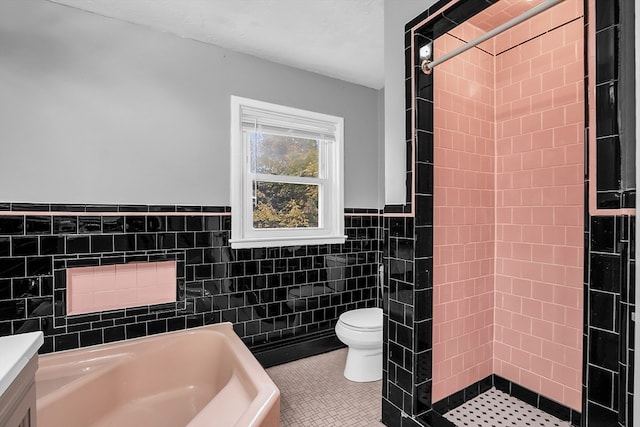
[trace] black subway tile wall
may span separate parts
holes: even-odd
[[[621,157],[620,136],[618,126],[617,97],[619,79],[617,61],[619,26],[619,9],[618,0],[610,1],[597,0],[596,5],[596,50],[597,60],[595,80],[596,114],[596,154],[597,158],[596,167],[596,181],[597,191],[596,200],[598,208],[619,209],[622,201],[621,192]]]
[[[585,283],[583,397],[583,427],[625,426],[633,426],[634,322],[631,317],[635,311],[635,217],[622,215],[612,216],[591,216],[587,206],[585,226]],[[596,129],[587,129],[587,133],[594,132],[596,136],[596,153],[587,153],[596,157],[596,177],[590,177],[585,173],[587,187],[590,179],[595,178],[597,187],[596,196],[597,207],[603,209],[635,207],[635,191],[625,192],[621,190],[621,138],[619,126],[618,95],[622,90],[619,72],[620,66],[621,9],[619,0],[595,0],[595,9],[588,12],[595,14],[596,54],[595,96],[596,108]],[[590,30],[587,25],[585,35]]]
[[[584,337],[585,365],[583,375],[584,427],[616,426],[632,426],[633,374],[634,346],[633,342],[634,322],[630,319],[635,310],[635,251],[631,251],[635,244],[635,217],[625,216],[613,216],[607,217],[591,216],[586,231],[586,257],[585,262],[589,267],[585,276],[585,309],[584,318],[585,324]]]
[[[349,309],[378,306],[378,267],[381,261],[380,216],[376,209],[346,209],[345,222],[346,243],[339,245],[321,245],[233,250],[229,245],[231,222],[228,207],[117,205],[39,205],[3,203],[4,211],[34,212],[45,209],[35,215],[0,215],[0,336],[40,330],[46,334],[42,353],[64,350],[227,321],[234,323],[234,329],[250,348],[276,348],[289,339],[304,340],[305,336],[325,332],[331,335],[339,314]],[[72,316],[66,316],[66,268],[165,260],[177,260],[177,302]],[[160,212],[185,213],[180,216],[163,216]],[[141,212],[149,214],[127,216],[126,212]],[[201,213],[223,214],[219,216],[208,216]]]
[[[621,37],[630,38],[623,32],[632,31],[624,27],[621,13],[625,13],[619,0],[595,0],[595,9],[595,44],[596,65],[595,72],[595,116],[596,127],[595,131],[596,143],[596,204],[599,209],[635,208],[635,186],[624,182],[625,176],[622,156],[623,144],[627,144],[625,134],[625,125],[622,110],[627,108],[624,97],[627,90],[620,87],[624,82],[621,72],[623,68],[621,63],[623,46],[622,48]],[[629,138],[630,143],[635,143],[635,139]],[[628,2],[632,8],[634,2]]]

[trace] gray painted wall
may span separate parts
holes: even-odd
[[[404,204],[406,199],[405,184],[406,161],[405,146],[405,79],[404,56],[404,28],[407,23],[424,11],[438,0],[385,0],[384,10],[385,16],[385,38],[384,42],[385,58],[385,98],[384,107],[385,127],[384,131],[385,145],[385,204]]]
[[[382,206],[381,193],[379,91],[258,59],[194,41],[40,0],[1,0],[0,8],[0,201],[87,203],[118,203],[230,205],[229,170],[230,94],[345,117],[345,207],[377,208]]]

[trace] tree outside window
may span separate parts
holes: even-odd
[[[343,180],[343,118],[237,97],[232,97],[232,130],[231,134],[232,172],[232,247],[280,246],[304,243],[344,243]]]

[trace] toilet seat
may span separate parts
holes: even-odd
[[[383,325],[383,314],[381,309],[377,308],[366,308],[364,309],[360,309],[348,311],[340,315],[339,321],[346,328],[359,331],[378,331],[382,329]]]

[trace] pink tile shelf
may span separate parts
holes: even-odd
[[[67,269],[67,315],[75,315],[147,305],[176,302],[176,261],[165,261],[163,262],[135,263],[104,266],[71,268]]]

